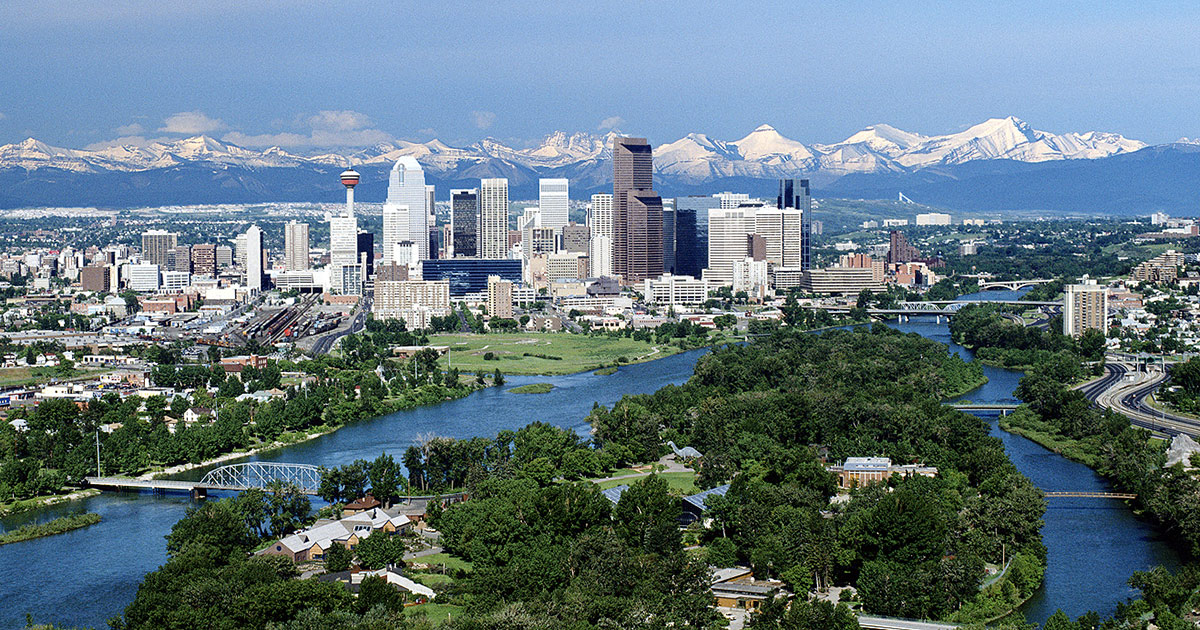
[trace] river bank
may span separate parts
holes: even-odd
[[[69,502],[93,497],[100,494],[100,490],[94,489],[79,489],[64,494],[36,497],[16,501],[0,506],[0,519],[32,510],[49,507]]]

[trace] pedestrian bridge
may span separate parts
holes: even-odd
[[[1136,499],[1138,495],[1130,493],[1108,492],[1086,492],[1064,491],[1044,491],[1043,493],[1046,498],[1099,498],[1122,499]]]

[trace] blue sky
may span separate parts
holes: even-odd
[[[33,136],[56,145],[82,147],[123,137],[146,140],[201,132],[250,146],[337,147],[397,138],[466,144],[487,136],[515,142],[532,141],[554,130],[595,132],[613,126],[662,144],[694,131],[734,140],[764,122],[803,142],[835,142],[877,121],[925,134],[952,132],[991,117],[1015,115],[1048,132],[1110,130],[1152,143],[1200,135],[1200,48],[1200,4],[1144,1],[1103,6],[1093,1],[1027,2],[621,2],[452,2],[400,3],[207,0],[201,3],[4,1],[0,15],[0,143]]]

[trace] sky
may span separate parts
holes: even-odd
[[[4,0],[0,13],[0,144],[35,137],[51,144],[75,148],[203,134],[253,148],[277,145],[300,150],[337,149],[399,139],[466,145],[488,136],[525,146],[554,131],[622,131],[665,144],[693,131],[733,141],[764,122],[802,143],[837,142],[869,124],[882,123],[929,135],[955,132],[991,117],[1018,116],[1038,129],[1055,132],[1101,130],[1153,143],[1200,135],[1200,47],[1200,3],[1141,1],[1135,3],[970,1],[710,2],[540,2],[452,1],[417,3],[208,0],[204,2]]]

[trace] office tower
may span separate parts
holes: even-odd
[[[589,250],[590,231],[588,226],[570,223],[562,228],[562,249],[568,252],[578,252],[587,254]]]
[[[1081,284],[1072,284],[1065,287],[1063,319],[1063,335],[1079,336],[1089,329],[1096,329],[1107,336],[1108,306],[1108,286],[1097,284],[1095,280],[1088,280]]]
[[[309,269],[309,253],[310,249],[309,238],[309,224],[289,220],[285,227],[285,266],[288,271],[299,271]]]
[[[487,259],[500,259],[508,257],[508,180],[504,178],[481,179],[479,198],[480,197],[479,257]]]
[[[150,263],[141,263],[127,265],[127,286],[130,290],[138,292],[154,292],[158,290],[160,286],[160,269],[158,265]]]
[[[431,224],[428,229],[428,236],[429,259],[436,259],[440,257],[440,251],[442,247],[441,241],[442,229],[435,225]]]
[[[429,258],[428,229],[428,198],[424,173],[416,159],[410,156],[403,156],[397,160],[390,173],[387,197],[383,209],[383,226],[382,245],[384,262],[392,262],[391,257],[395,244],[404,241],[411,241],[416,244],[419,259]]]
[[[110,291],[110,272],[108,267],[103,265],[88,266],[81,269],[81,289],[84,291],[102,293]]]
[[[598,277],[610,277],[614,274],[613,267],[613,195],[600,193],[592,195],[587,220],[590,233],[590,246],[589,257],[591,261],[591,275]]]
[[[748,236],[754,233],[755,225],[755,208],[744,208],[722,209],[709,209],[708,230],[708,266],[703,272],[703,278],[722,284],[733,284],[733,263],[745,259],[748,254]]]
[[[712,196],[718,200],[719,208],[724,209],[731,209],[739,207],[743,204],[750,201],[749,194],[743,193],[722,192]]]
[[[167,255],[167,260],[164,271],[173,271],[186,273],[190,275],[192,270],[191,263],[191,248],[186,245],[179,245],[168,250]]]
[[[793,209],[800,211],[800,270],[807,270],[811,268],[811,261],[812,207],[809,180],[805,179],[781,179],[777,205],[778,209]]]
[[[912,262],[920,258],[920,252],[914,247],[909,244],[904,234],[896,230],[890,231],[890,244],[887,256],[887,263],[891,264]]]
[[[452,241],[453,253],[454,257],[466,257],[471,258],[479,256],[478,242],[480,223],[479,189],[456,189],[451,191],[451,221],[453,237]]]
[[[151,230],[143,233],[142,238],[142,260],[149,263],[160,266],[166,266],[168,262],[168,251],[177,246],[178,234],[161,230]]]
[[[514,315],[513,306],[513,283],[496,275],[490,275],[487,280],[487,304],[488,314],[493,317],[499,318],[512,319]]]
[[[191,247],[192,267],[192,274],[213,277],[215,278],[217,274],[217,264],[218,260],[217,251],[218,247],[213,244],[198,244]]]
[[[261,229],[256,225],[251,225],[245,234],[246,238],[246,286],[253,291],[261,291],[263,287],[264,269],[263,265],[264,259],[264,254]]]
[[[427,222],[430,226],[436,223],[436,187],[430,183],[425,186],[426,196],[426,204]]]
[[[233,249],[227,245],[217,245],[214,251],[215,261],[218,269],[232,267],[234,262]]]
[[[675,262],[675,274],[700,278],[704,269],[709,265],[708,254],[709,232],[709,210],[720,208],[720,200],[711,196],[689,196],[675,198],[675,237],[676,241]]]
[[[244,270],[246,265],[246,253],[247,249],[245,233],[240,233],[234,239],[234,261],[239,269]]]
[[[356,242],[356,254],[360,263],[365,265],[364,272],[366,276],[370,276],[374,274],[374,262],[375,258],[374,239],[373,233],[361,230],[357,233]]]
[[[553,228],[556,232],[569,223],[569,180],[562,178],[552,178],[548,179],[539,179],[539,204],[542,214],[542,227]]]
[[[661,276],[663,272],[662,200],[653,190],[634,190],[629,192],[626,201],[626,217],[623,223],[627,230],[627,264],[625,273],[621,275],[631,282],[639,282]]]
[[[616,137],[613,142],[614,186],[613,191],[614,271],[627,285],[662,275],[662,200],[652,189],[652,147],[644,138]]]
[[[673,199],[669,206],[665,200],[662,215],[662,234],[663,266],[662,268],[665,273],[676,273],[676,214]]]
[[[521,234],[522,258],[527,261],[535,253],[533,245],[533,230],[541,228],[541,217],[540,208],[536,207],[526,207],[520,217],[518,217],[518,229]]]
[[[802,211],[790,208],[782,209],[763,207],[754,209],[754,231],[763,237],[764,245],[763,258],[772,265],[798,269],[802,268],[802,250],[803,240],[801,235],[803,219]]]

